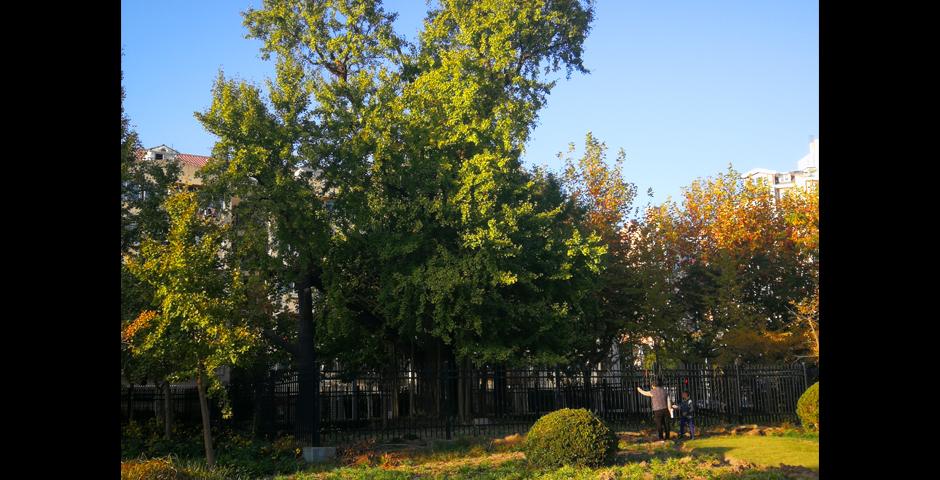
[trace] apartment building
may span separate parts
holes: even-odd
[[[809,153],[797,162],[797,169],[789,172],[780,172],[773,170],[761,168],[755,168],[745,173],[741,178],[762,181],[773,191],[775,200],[779,200],[786,191],[795,187],[818,186],[819,180],[819,139],[815,138],[810,142]]]

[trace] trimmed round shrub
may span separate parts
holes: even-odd
[[[803,426],[807,428],[819,429],[819,382],[816,382],[804,392],[798,401],[797,406],[797,413]]]
[[[524,442],[524,452],[529,463],[539,468],[554,468],[566,465],[598,467],[608,463],[612,460],[617,448],[617,439],[613,432],[605,425],[603,421],[585,409],[570,409],[566,408],[544,415],[530,429]]]

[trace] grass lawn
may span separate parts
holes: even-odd
[[[554,480],[571,479],[611,480],[618,479],[704,479],[729,480],[818,479],[818,437],[794,436],[743,436],[721,435],[678,444],[671,442],[664,444],[651,442],[651,437],[622,436],[615,465],[599,468],[565,467],[553,470],[540,470],[529,467],[518,443],[495,446],[486,442],[444,451],[416,451],[388,454],[353,464],[327,464],[311,467],[305,472],[275,477],[275,480],[416,479],[526,479]]]
[[[134,475],[131,470],[152,470],[163,465],[189,475],[180,477],[175,474],[159,478],[184,478],[195,480],[353,480],[457,479],[626,480],[687,479],[692,480],[749,480],[818,479],[818,434],[785,429],[767,430],[765,435],[728,435],[726,429],[717,429],[694,441],[658,443],[650,432],[620,432],[617,456],[613,465],[597,468],[567,466],[556,469],[535,469],[527,464],[522,447],[523,437],[517,434],[498,439],[486,438],[465,438],[450,442],[425,442],[418,440],[409,443],[351,446],[339,457],[329,462],[315,465],[299,465],[295,473],[278,474],[259,465],[250,473],[236,466],[223,466],[212,471],[206,469],[199,459],[182,460],[174,458],[145,461],[130,459],[122,463],[122,479],[159,477]],[[268,474],[257,474],[266,469]]]
[[[818,438],[815,440],[783,436],[720,436],[689,441],[683,445],[694,453],[706,453],[718,455],[724,458],[748,462],[764,466],[775,466],[786,465],[806,467],[818,471],[819,463],[819,447]]]

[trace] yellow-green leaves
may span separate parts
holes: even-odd
[[[417,337],[419,342],[445,341],[461,352],[481,352],[493,359],[526,356],[554,359],[572,340],[583,294],[599,271],[604,250],[596,236],[578,230],[556,181],[522,171],[520,157],[538,113],[555,81],[547,75],[560,69],[584,71],[580,52],[594,12],[592,3],[574,0],[524,0],[520,2],[445,0],[430,13],[414,49],[393,32],[393,16],[373,0],[266,0],[244,14],[248,35],[263,42],[262,53],[278,60],[267,100],[256,87],[219,78],[211,107],[198,118],[219,139],[206,175],[206,187],[240,198],[240,215],[270,226],[279,268],[271,268],[280,284],[292,282],[299,273],[319,272],[317,320],[326,350],[343,354],[345,345],[364,343],[362,350]],[[324,188],[318,189],[296,179],[296,170],[314,168]],[[268,266],[267,251],[258,248],[256,265]],[[374,350],[356,358],[384,355]]]
[[[194,193],[185,192],[172,195],[165,205],[170,218],[170,230],[165,242],[146,238],[138,255],[127,257],[126,264],[132,274],[154,288],[157,311],[146,311],[123,329],[122,338],[132,345],[134,354],[145,355],[152,350],[169,360],[176,359],[176,372],[191,372],[200,361],[213,368],[234,362],[252,343],[251,336],[235,314],[235,304],[241,300],[243,284],[239,273],[226,267],[222,261],[222,240],[225,228],[212,219],[201,214]]]

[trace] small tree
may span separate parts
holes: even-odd
[[[165,243],[145,237],[138,255],[126,257],[127,267],[132,274],[154,289],[154,303],[158,309],[145,311],[123,329],[122,339],[131,346],[131,353],[140,357],[158,357],[171,362],[173,373],[179,376],[195,377],[199,396],[207,464],[211,467],[215,464],[209,421],[207,391],[210,386],[217,386],[217,379],[208,374],[225,365],[232,365],[249,346],[251,338],[249,331],[234,315],[242,290],[239,272],[223,265],[222,241],[225,228],[210,218],[200,215],[194,193],[178,193],[170,196],[165,206],[170,218],[169,232]]]
[[[619,149],[614,165],[609,165],[606,158],[607,146],[588,131],[585,140],[584,155],[578,160],[571,159],[576,147],[571,142],[565,162],[564,184],[571,201],[579,211],[574,219],[587,231],[597,234],[607,253],[602,257],[603,269],[593,287],[588,291],[585,309],[585,321],[581,336],[584,341],[575,347],[575,356],[582,364],[598,362],[609,353],[614,339],[622,338],[622,334],[634,331],[638,294],[636,274],[628,263],[627,252],[630,243],[624,234],[625,221],[636,195],[636,186],[624,180],[622,172],[626,156],[623,150]]]

